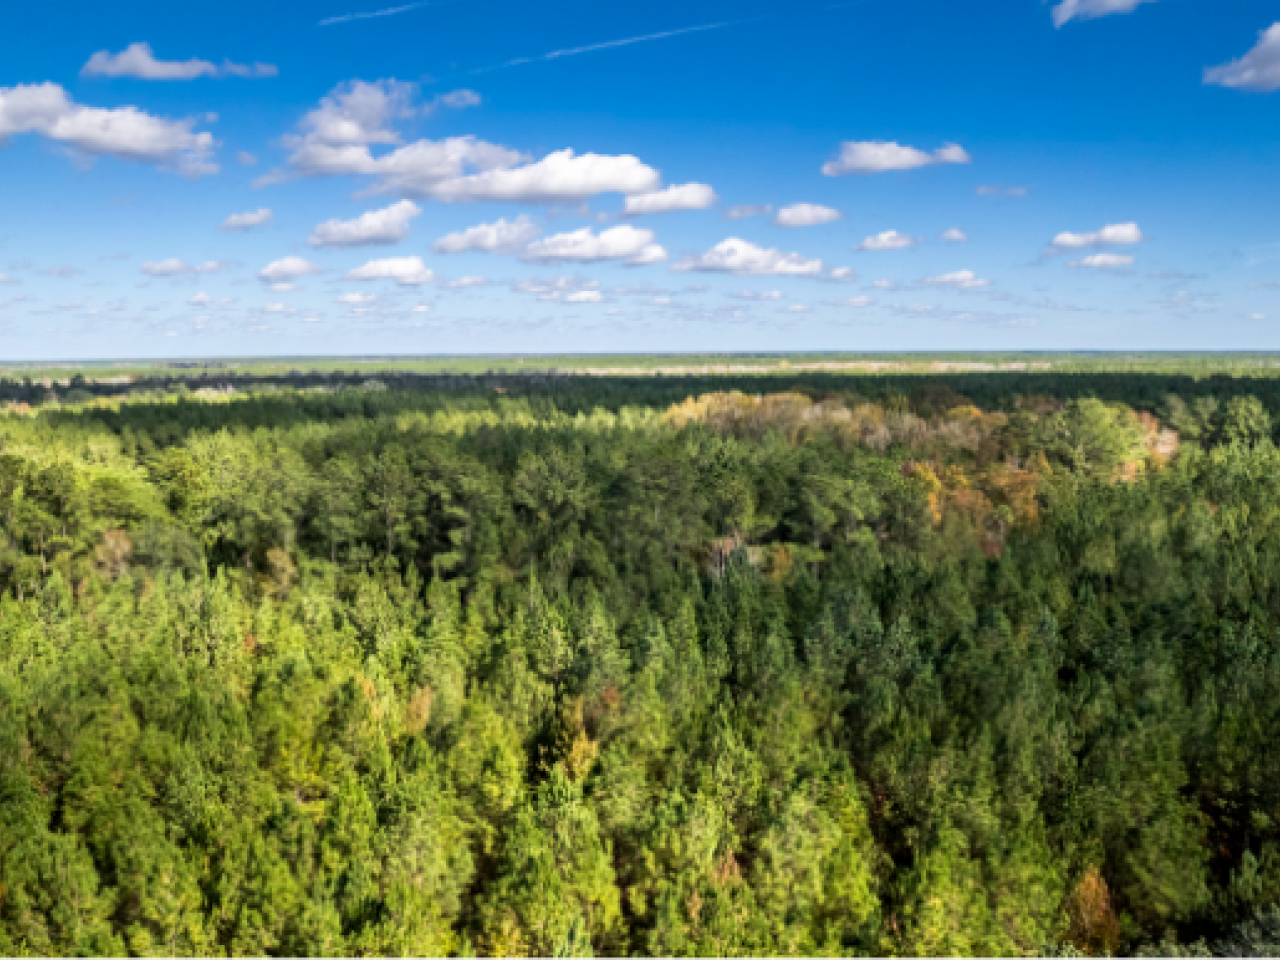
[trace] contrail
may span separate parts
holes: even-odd
[[[426,0],[396,7],[381,10],[343,15],[328,18],[319,22],[317,26],[323,27],[353,21],[391,16],[406,12],[423,7],[444,5],[453,2],[460,2],[460,0],[435,0],[431,3]]]
[[[496,71],[527,64],[542,62],[613,48],[657,40],[692,33],[714,30],[772,19],[773,14],[754,18],[719,22],[606,42],[575,48],[570,48],[530,57],[519,58],[502,63],[465,72],[458,76],[468,76]]]

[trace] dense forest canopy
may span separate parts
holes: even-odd
[[[123,386],[92,381],[0,383],[0,678],[0,954],[954,955],[1267,954],[1280,948],[1280,378],[1084,372],[600,378],[476,375],[154,378]]]

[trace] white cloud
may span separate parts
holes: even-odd
[[[863,251],[884,251],[905,249],[916,245],[916,239],[894,230],[889,230],[867,238],[860,243],[856,249]]]
[[[432,250],[439,254],[453,254],[471,251],[480,252],[513,254],[519,252],[541,235],[541,229],[525,214],[512,221],[501,219],[494,223],[478,225],[465,230],[449,234],[434,242]]]
[[[278,74],[277,67],[266,64],[241,65],[226,61],[221,65],[197,59],[182,61],[160,61],[155,58],[149,43],[134,43],[116,55],[104,50],[94,53],[81,71],[82,76],[123,77],[151,80],[190,80],[205,76],[272,77]]]
[[[792,304],[782,308],[781,307],[779,312],[794,314],[806,314],[812,312],[812,307],[804,304]]]
[[[1052,246],[1059,249],[1073,249],[1110,244],[1132,244],[1141,242],[1144,238],[1140,229],[1136,223],[1124,223],[1106,226],[1098,232],[1080,234],[1065,232],[1056,236],[1052,242]]]
[[[507,165],[475,174],[429,182],[418,182],[411,178],[390,176],[387,187],[447,202],[496,201],[539,203],[571,202],[610,192],[629,194],[653,192],[661,182],[658,172],[632,155],[613,156],[592,154],[575,155],[573,150],[563,150],[551,154],[539,161],[516,167]]]
[[[780,209],[775,219],[777,225],[785,227],[804,227],[824,224],[839,220],[842,216],[840,212],[829,207],[808,203],[799,203]]]
[[[697,183],[690,183],[685,185],[672,186],[663,190],[626,197],[624,214],[630,216],[708,209],[716,203],[718,198],[711,186]]]
[[[412,308],[412,313],[426,313],[431,311],[432,307],[428,304],[419,304]]]
[[[880,290],[891,291],[899,289],[899,285],[895,282],[887,279],[880,279],[872,282],[872,287]]]
[[[486,286],[489,282],[486,278],[477,276],[467,276],[446,282],[445,286],[450,289],[465,289],[477,287]]]
[[[923,283],[929,286],[948,287],[961,290],[976,289],[990,286],[991,281],[978,278],[972,270],[963,270],[925,279]]]
[[[635,265],[655,263],[667,259],[666,251],[654,242],[654,231],[622,225],[594,234],[590,227],[549,237],[528,245],[524,255],[527,260],[542,261],[588,262],[606,260],[625,260]]]
[[[781,291],[758,291],[744,290],[731,295],[736,299],[747,301],[758,302],[777,301],[783,299],[784,295]]]
[[[277,302],[278,303],[269,303],[262,308],[262,312],[267,314],[288,315],[296,313],[296,309],[285,304]]]
[[[313,137],[326,144],[398,143],[400,138],[390,127],[392,120],[411,118],[416,90],[415,85],[391,80],[384,80],[372,83],[357,80],[339,86],[320,101],[320,105],[306,114],[298,125],[305,131],[305,137]]]
[[[1217,67],[1206,69],[1204,77],[1204,83],[1255,92],[1273,92],[1280,88],[1280,22],[1260,33],[1256,46],[1239,59]]]
[[[364,292],[355,292],[341,295],[337,298],[336,302],[349,305],[357,305],[374,302],[378,299],[376,294]]]
[[[317,225],[307,243],[313,247],[376,245],[397,243],[407,238],[410,232],[410,221],[422,212],[414,202],[403,200],[379,210],[369,211],[352,220],[346,221],[333,219]]]
[[[481,95],[474,91],[467,89],[461,89],[445,94],[436,96],[427,107],[427,112],[439,107],[458,110],[481,105],[483,101]]]
[[[261,177],[255,185],[264,186],[300,177],[350,175],[376,178],[366,194],[397,194],[411,198],[459,202],[487,200],[541,203],[577,202],[601,193],[638,194],[659,189],[659,173],[633,156],[575,155],[572,150],[559,151],[534,162],[520,152],[468,136],[435,141],[421,140],[403,146],[394,122],[422,112],[414,107],[418,89],[413,85],[385,79],[376,83],[356,81],[337,87],[299,121],[299,132],[281,140],[290,153],[285,168]],[[459,106],[475,102],[470,91],[458,91],[432,103]],[[373,146],[396,148],[375,156]]]
[[[968,236],[960,230],[956,228],[945,230],[941,237],[943,241],[951,243],[960,243],[968,241]]]
[[[831,305],[836,306],[844,306],[856,308],[866,308],[876,303],[872,298],[864,296],[852,296],[838,301],[834,301]]]
[[[385,79],[376,83],[356,81],[338,86],[299,122],[300,133],[285,136],[282,141],[290,152],[286,170],[271,172],[255,183],[259,187],[300,177],[357,175],[387,178],[386,189],[402,181],[409,185],[434,182],[464,174],[469,170],[514,165],[524,159],[519,153],[466,136],[437,141],[420,140],[375,157],[370,150],[371,145],[396,146],[402,142],[392,123],[415,115],[416,86]]]
[[[1079,261],[1072,262],[1068,265],[1074,268],[1099,269],[1117,269],[1127,267],[1133,264],[1135,258],[1130,256],[1102,253],[1089,256]]]
[[[52,82],[0,89],[0,144],[11,135],[25,133],[39,134],[64,145],[87,157],[107,156],[129,161],[155,165],[193,178],[217,172],[218,166],[211,160],[215,144],[212,134],[193,131],[194,120],[167,120],[155,117],[130,106],[113,109],[90,108],[73,102],[62,87]]]
[[[822,270],[821,259],[809,260],[797,253],[784,253],[776,249],[765,249],[739,238],[731,238],[723,241],[701,256],[683,260],[672,268],[678,271],[720,272],[741,275],[818,277]]]
[[[826,176],[838,176],[850,174],[868,175],[892,171],[910,170],[937,164],[966,164],[971,162],[971,158],[963,148],[955,144],[949,144],[931,153],[893,142],[880,141],[844,142],[838,157],[823,166],[822,171]]]
[[[668,258],[668,252],[659,244],[649,244],[626,262],[631,266],[642,266],[665,262]]]
[[[1073,19],[1087,20],[1114,14],[1130,13],[1143,3],[1155,1],[1153,0],[1064,0],[1053,8],[1052,15],[1055,26],[1060,28]]]
[[[517,292],[535,294],[540,301],[561,301],[584,292],[595,292],[602,301],[604,296],[598,292],[601,284],[597,281],[566,277],[524,280],[516,282],[513,287]],[[581,299],[573,302],[583,302]]]
[[[218,272],[226,268],[227,264],[222,261],[206,261],[198,264],[186,262],[176,258],[171,258],[166,260],[145,262],[140,266],[144,273],[154,277],[167,277],[194,274],[206,274]]]
[[[188,304],[195,306],[225,305],[234,302],[232,298],[215,298],[203,291],[199,291],[188,300]]]
[[[289,256],[272,262],[259,271],[258,276],[260,280],[274,284],[287,284],[304,276],[321,272],[320,267],[302,258],[295,256]]]
[[[259,162],[257,156],[247,151],[237,151],[236,158],[239,164],[246,167],[254,166]]]
[[[976,193],[980,196],[993,196],[1013,198],[1018,198],[1026,196],[1028,192],[1026,188],[1019,186],[989,185],[981,185],[976,189]]]
[[[603,302],[604,298],[600,291],[592,290],[585,290],[568,294],[563,298],[563,302],[568,303],[598,303]]]
[[[265,207],[254,211],[230,215],[220,224],[220,229],[231,232],[236,231],[246,231],[270,222],[273,218],[273,211]]]
[[[403,257],[374,260],[348,272],[343,279],[352,280],[393,280],[402,285],[418,285],[430,282],[434,276],[433,272],[427,268],[419,256]]]
[[[856,271],[852,268],[847,266],[833,267],[828,275],[828,279],[835,282],[851,282],[856,279],[857,275]]]
[[[758,216],[768,215],[774,208],[770,205],[739,205],[730,209],[725,213],[725,217],[730,220],[735,220]]]

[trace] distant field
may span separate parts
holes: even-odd
[[[0,363],[0,378],[65,381],[78,374],[95,383],[128,382],[134,378],[215,376],[222,374],[277,376],[299,373],[399,373],[476,375],[485,373],[532,374],[558,373],[591,376],[697,376],[813,372],[878,373],[931,373],[1017,371],[1094,372],[1175,372],[1203,376],[1217,374],[1267,375],[1280,370],[1280,354],[1274,353],[966,353],[962,354],[872,353],[579,355],[368,356],[183,359],[158,360]]]

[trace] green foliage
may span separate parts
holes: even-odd
[[[165,383],[137,402],[86,401],[0,419],[0,953],[20,955],[1099,955],[1107,952],[1240,955],[1275,952],[1280,889],[1280,453],[1270,439],[1280,393],[1238,381],[1024,374],[974,377],[796,377],[775,397],[728,380],[698,399],[687,382],[547,379],[499,394],[479,378],[334,389],[184,395]]]

